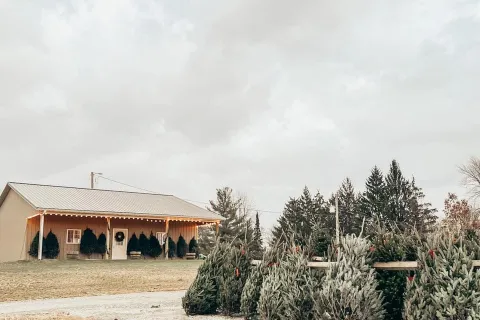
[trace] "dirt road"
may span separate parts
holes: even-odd
[[[209,320],[228,319],[228,318],[217,316],[209,316],[187,317],[184,312],[181,306],[181,298],[184,294],[184,291],[179,291],[165,292],[160,292],[138,293],[115,295],[42,300],[10,302],[6,302],[0,303],[0,319],[22,319],[21,315],[33,315],[46,314],[65,313],[75,317],[103,320],[113,320],[168,319],[175,320],[186,319]],[[33,317],[28,317],[28,319],[36,319]]]

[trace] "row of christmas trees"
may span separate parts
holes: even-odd
[[[134,232],[127,245],[127,252],[129,255],[133,252],[140,252],[144,256],[149,256],[155,258],[160,256],[165,250],[165,244],[161,246],[158,238],[151,232],[150,236],[148,237],[142,232],[138,238]],[[177,243],[170,237],[168,237],[168,257],[171,258],[175,257],[182,258],[186,256],[187,252],[193,253],[197,253],[198,243],[197,245],[197,240],[193,237],[190,241],[188,245],[181,234],[178,239]]]
[[[375,320],[390,319],[423,320],[440,319],[457,320],[480,319],[480,272],[473,267],[472,260],[478,257],[479,239],[475,232],[442,230],[426,235],[420,235],[412,231],[399,232],[380,229],[378,233],[368,239],[351,235],[342,237],[339,246],[330,246],[329,253],[330,261],[337,261],[325,270],[307,268],[308,256],[306,248],[276,244],[266,252],[260,264],[252,267],[248,246],[237,248],[227,243],[218,243],[199,270],[198,274],[182,301],[185,312],[189,315],[222,313],[226,315],[242,314],[246,319],[336,319]],[[418,260],[419,268],[415,271],[377,271],[372,267],[374,262]]]

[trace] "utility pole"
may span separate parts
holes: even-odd
[[[335,202],[336,220],[336,242],[337,246],[339,245],[340,241],[340,231],[339,216],[338,199],[338,191],[335,195]]]
[[[102,173],[98,173],[92,172],[90,174],[90,188],[93,189],[95,188],[95,175],[102,175]]]

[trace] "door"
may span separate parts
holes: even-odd
[[[127,259],[127,245],[128,233],[128,229],[113,228],[112,237],[112,260],[122,260]]]

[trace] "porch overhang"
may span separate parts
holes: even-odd
[[[46,209],[39,209],[36,214],[31,216],[27,217],[27,220],[34,218],[41,215],[64,216],[76,217],[105,218],[115,219],[132,220],[157,221],[161,221],[165,222],[167,221],[190,222],[195,223],[199,225],[207,225],[219,223],[225,218],[219,219],[205,219],[192,217],[176,216],[167,216],[146,214],[128,213],[119,213],[97,212],[78,211],[68,210]]]

